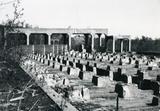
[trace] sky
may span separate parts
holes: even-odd
[[[28,23],[34,26],[38,26],[44,28],[66,28],[70,26],[70,27],[75,28],[108,28],[109,32],[109,35],[130,35],[133,37],[137,37],[143,36],[141,35],[148,36],[154,38],[160,38],[160,0],[22,0],[21,7],[25,8],[24,9],[24,14],[22,19],[26,21]],[[11,14],[13,10],[11,3],[10,5],[4,6],[0,6],[0,22],[5,19],[5,15],[7,14],[11,15]],[[12,0],[0,0],[1,1],[5,2],[10,1]]]

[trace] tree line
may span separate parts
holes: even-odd
[[[132,51],[139,52],[159,52],[160,54],[160,38],[159,38],[153,40],[152,38],[148,37],[142,36],[142,38],[137,38],[132,40]]]

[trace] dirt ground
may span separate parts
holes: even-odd
[[[32,80],[31,79],[20,67],[12,62],[0,61],[0,111],[17,111],[19,106],[20,111],[61,111],[59,107],[43,92],[40,87],[38,87],[36,83]],[[22,97],[21,99],[16,99],[21,97]],[[28,88],[25,88],[26,87]]]

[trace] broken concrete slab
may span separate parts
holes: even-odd
[[[96,75],[92,72],[84,71],[80,71],[79,78],[83,80],[87,80],[92,81],[93,75]]]
[[[137,92],[135,92],[139,90],[135,90],[136,88],[136,87],[132,85],[128,85],[121,83],[117,83],[115,86],[115,91],[118,95],[118,97],[126,99],[132,99],[136,97],[137,96]]]
[[[78,77],[80,72],[80,70],[81,69],[77,68],[68,67],[68,70],[67,71],[69,75],[72,75]]]
[[[76,63],[76,67],[80,69],[82,71],[86,71],[86,66],[84,64]]]
[[[81,94],[82,94],[82,98],[85,100],[90,100],[90,93],[88,88],[86,87],[82,87]]]
[[[92,79],[92,83],[98,87],[107,87],[107,85],[111,84],[111,79],[110,81],[109,77],[97,76],[99,75],[94,75]]]
[[[44,62],[45,65],[49,65],[49,60],[47,59],[45,59]]]
[[[61,64],[57,62],[54,62],[53,67],[55,69],[60,69],[60,66]]]
[[[68,70],[68,66],[62,65],[60,65],[60,71],[67,71]]]

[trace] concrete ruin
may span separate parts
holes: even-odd
[[[133,110],[137,110],[137,108],[144,110],[145,108],[149,110],[152,108],[160,108],[159,103],[159,87],[160,77],[159,73],[160,71],[159,67],[160,58],[153,59],[143,55],[131,54],[131,40],[129,36],[108,36],[108,29],[19,29],[28,36],[26,36],[27,44],[23,47],[31,51],[22,57],[21,67],[29,74],[46,93],[50,98],[57,103],[59,107],[61,107],[61,103],[66,102],[66,106],[63,111],[92,110],[112,110],[116,109],[117,105],[117,101],[119,100],[119,105],[120,110],[127,110],[131,108]],[[47,44],[41,46],[33,45],[35,44],[30,45],[30,35],[33,33],[46,33],[48,38]],[[81,51],[72,50],[72,44],[71,40],[73,34],[81,34],[85,36],[85,45],[82,45]],[[55,33],[63,34],[68,42],[64,44],[68,47],[58,45],[60,46],[52,45],[51,42],[52,42],[51,37]],[[95,51],[95,40],[97,39],[99,40],[98,44],[100,48],[104,43],[107,50],[107,43],[108,39],[112,39],[112,52],[101,52]],[[115,46],[115,40],[120,40],[120,53],[116,53]],[[124,53],[123,46],[124,40],[128,40],[128,53]],[[90,46],[91,52],[86,51]],[[146,103],[151,100],[151,104]],[[89,47],[86,48],[87,44]],[[149,107],[147,106],[152,105]]]
[[[46,81],[48,85],[60,94],[65,95],[63,96],[69,98],[70,101],[79,103],[83,101],[92,103],[94,104],[98,98],[104,99],[105,98],[109,98],[103,101],[116,101],[117,96],[122,99],[125,105],[130,105],[127,107],[141,107],[143,108],[148,106],[147,101],[152,101],[152,97],[159,95],[159,73],[155,71],[160,67],[150,70],[148,70],[148,64],[146,64],[146,59],[142,62],[143,57],[141,58],[135,57],[131,57],[127,54],[123,55],[115,54],[97,54],[93,56],[86,52],[78,52],[72,51],[60,56],[50,55],[49,54],[46,60],[46,56],[38,54],[31,54],[27,56],[28,60],[22,66],[34,75],[34,72],[38,72],[42,74],[40,76],[39,73],[37,77],[41,83],[42,82]],[[159,105],[157,101],[158,97],[153,97],[153,106],[157,106]],[[139,101],[146,101],[146,103],[142,105],[141,103],[135,105],[136,100]],[[100,106],[99,108],[102,108],[102,106],[105,103],[97,102]],[[134,104],[127,104],[127,100],[130,100],[131,103],[133,102]],[[110,63],[111,58],[116,58],[112,60],[117,62]],[[121,101],[119,106],[124,107],[121,103]],[[134,61],[131,65],[132,58]],[[134,66],[138,64],[138,68]],[[158,61],[153,61],[158,64]],[[72,55],[80,55],[78,56],[74,56]],[[118,64],[120,60],[121,64]],[[26,64],[31,64],[29,66]],[[153,72],[155,73],[153,77]],[[47,75],[50,73],[49,77]],[[148,96],[146,99],[146,95]],[[89,55],[91,56],[84,56]],[[30,68],[35,67],[37,68]]]

